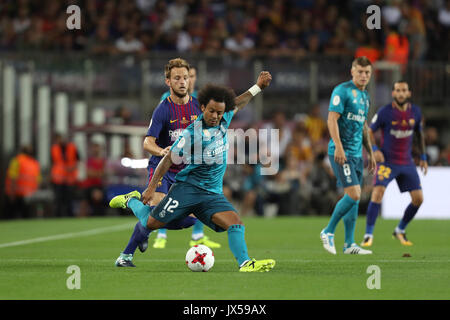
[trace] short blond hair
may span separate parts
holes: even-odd
[[[174,59],[169,60],[169,62],[165,67],[165,76],[168,80],[170,78],[171,70],[174,68],[186,68],[189,73],[190,67],[189,63],[185,60],[181,58],[176,58]]]

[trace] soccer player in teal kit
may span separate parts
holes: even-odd
[[[259,76],[256,84],[243,94],[236,98],[233,91],[225,87],[209,85],[201,90],[198,97],[202,112],[196,121],[186,128],[171,148],[169,153],[162,159],[154,173],[149,185],[142,195],[142,203],[138,191],[113,198],[109,205],[113,207],[129,207],[138,218],[142,226],[149,230],[155,230],[160,228],[177,229],[184,228],[192,212],[206,225],[217,232],[227,231],[229,246],[238,264],[240,272],[260,272],[269,271],[274,267],[275,263],[274,259],[256,260],[249,257],[244,237],[245,229],[235,209],[223,194],[222,188],[227,159],[227,130],[234,115],[250,101],[252,97],[270,84],[271,74],[263,71]],[[173,163],[184,163],[188,165],[176,175],[175,182],[164,199],[152,210],[146,204],[152,200],[159,180],[166,173]]]
[[[423,194],[419,176],[412,157],[412,147],[414,133],[418,138],[421,155],[419,164],[425,175],[428,168],[424,136],[422,126],[422,117],[420,109],[417,105],[410,103],[411,92],[407,81],[398,81],[393,84],[392,92],[393,102],[381,108],[373,118],[369,132],[378,166],[375,177],[375,184],[367,211],[366,220],[366,231],[362,244],[363,248],[373,245],[373,232],[385,190],[388,184],[395,179],[401,192],[410,192],[411,202],[407,207],[402,218],[393,233],[393,237],[400,241],[401,245],[411,246],[412,242],[407,239],[405,229],[417,212],[423,201]],[[375,144],[373,134],[377,129],[381,131],[382,137],[379,149]]]
[[[352,80],[343,83],[335,87],[331,97],[327,122],[331,138],[328,147],[328,155],[339,186],[344,188],[344,195],[336,205],[328,225],[321,231],[320,236],[325,250],[332,254],[336,254],[334,235],[337,224],[343,217],[345,230],[344,254],[372,254],[370,250],[363,249],[355,243],[354,235],[361,191],[361,186],[363,174],[362,144],[368,152],[369,170],[372,174],[376,166],[371,144],[368,134],[368,126],[366,120],[370,104],[369,96],[366,88],[369,82],[372,71],[371,62],[365,57],[359,57],[353,61],[351,70]]]
[[[161,130],[161,132],[155,132],[151,125],[147,136],[152,136],[154,137],[168,135],[172,132],[177,132],[176,129],[172,129],[167,127],[180,128],[180,124],[183,129],[187,127],[194,114],[189,114],[189,110],[194,109],[195,115],[202,113],[198,107],[197,97],[199,93],[195,90],[195,86],[197,78],[197,72],[196,68],[189,64],[188,77],[188,88],[187,93],[193,100],[190,107],[183,111],[183,107],[176,106],[178,112],[171,111],[173,116],[166,120],[164,120],[169,122],[164,125],[164,121],[155,118],[155,121],[161,121],[163,125],[163,128],[168,128],[170,130]],[[209,239],[204,233],[204,224],[198,220],[194,224],[192,230],[192,240],[188,243],[191,247],[198,244],[203,244],[211,248],[221,248],[220,244]],[[158,231],[153,244],[153,248],[157,248],[161,249],[165,248],[167,241],[167,229],[161,227]],[[160,105],[164,105],[160,109],[168,108],[163,104],[166,104],[173,109],[173,104],[170,97],[171,95],[171,90],[167,90],[160,98]],[[157,161],[153,161],[152,166],[149,170],[149,174],[153,172],[162,157],[156,157]],[[166,188],[163,186],[156,191],[165,195],[172,184],[168,184]],[[168,175],[173,175],[170,181],[174,181],[175,174],[181,170],[179,167],[174,170],[169,170]],[[187,115],[187,119],[180,117]],[[163,179],[164,181],[168,179]]]

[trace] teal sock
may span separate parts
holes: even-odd
[[[245,261],[250,260],[248,255],[247,248],[244,235],[245,235],[245,227],[242,225],[233,225],[228,228],[228,240],[230,249],[238,263],[240,267]]]
[[[143,204],[143,203],[135,198],[131,198],[128,202],[127,205],[133,212],[135,216],[139,219],[140,223],[146,228],[147,228],[147,223],[150,213],[153,208]]]
[[[355,243],[354,236],[355,229],[358,212],[359,205],[359,201],[357,201],[343,218],[345,229],[345,247],[347,247],[354,243]]]
[[[357,202],[350,197],[346,193],[343,198],[340,199],[336,205],[331,217],[329,223],[325,229],[324,230],[325,233],[330,233],[334,234],[335,232],[336,227],[341,218],[346,215],[346,214],[352,207]]]
[[[202,237],[199,236],[203,236],[204,232],[204,224],[198,219],[197,219],[193,227],[192,234],[192,238],[195,240],[197,240]],[[194,236],[195,235],[197,236]],[[194,239],[195,238],[197,239]]]

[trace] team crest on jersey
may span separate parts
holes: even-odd
[[[210,137],[211,135],[208,129],[204,129],[203,132],[204,136],[206,137]]]
[[[191,115],[191,121],[195,121],[197,119],[197,115]]]
[[[409,118],[409,122],[410,126],[414,126],[415,124],[415,119],[411,118],[410,120]]]
[[[185,124],[189,123],[188,119],[187,121],[185,117],[183,117],[183,118],[180,122],[181,124]]]
[[[355,99],[357,96],[357,91],[354,89],[352,89],[352,93]]]

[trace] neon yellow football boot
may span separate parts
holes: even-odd
[[[123,209],[127,208],[127,203],[129,199],[134,198],[140,200],[141,196],[141,194],[136,190],[129,193],[122,195],[115,196],[109,203],[110,208],[121,208]]]
[[[213,249],[214,248],[220,248],[221,246],[220,244],[211,240],[206,236],[204,236],[198,240],[191,240],[189,243],[190,247],[192,247],[196,245],[200,245],[201,244]]]
[[[274,268],[275,264],[276,264],[275,260],[271,259],[259,260],[252,259],[247,261],[244,265],[240,267],[239,272],[267,272]]]

